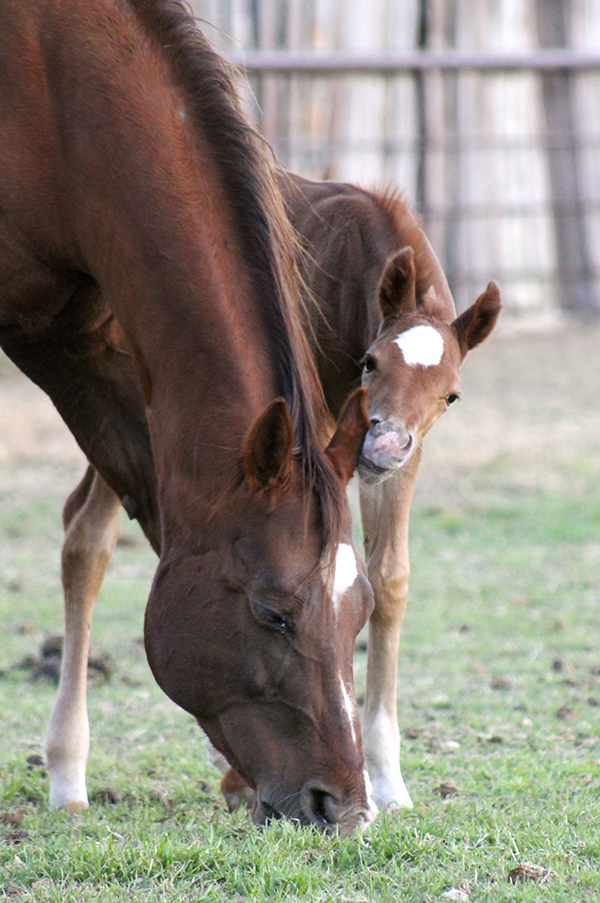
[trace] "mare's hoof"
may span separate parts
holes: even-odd
[[[86,801],[73,801],[68,803],[63,806],[63,810],[71,814],[88,809],[90,804]]]
[[[233,768],[229,768],[221,780],[221,791],[225,800],[229,812],[233,812],[241,808],[252,809],[256,802],[256,796],[255,792]]]
[[[223,796],[228,810],[231,814],[239,809],[244,808],[248,810],[252,810],[256,801],[256,794],[250,787],[246,787],[237,791],[223,792]]]

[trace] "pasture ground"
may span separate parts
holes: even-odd
[[[280,823],[256,832],[244,813],[227,814],[218,793],[218,776],[207,763],[200,733],[192,720],[167,700],[152,680],[141,643],[143,610],[155,559],[132,524],[124,523],[125,543],[118,548],[96,610],[93,635],[95,649],[110,654],[116,666],[112,679],[89,689],[92,744],[87,780],[93,807],[73,817],[48,810],[46,771],[26,760],[38,754],[55,689],[49,682],[34,679],[25,659],[37,656],[42,639],[63,629],[59,566],[61,504],[83,471],[82,458],[47,400],[5,361],[0,361],[0,896],[22,901],[74,903],[125,901],[403,901],[409,903],[436,901],[600,901],[600,327],[571,326],[548,333],[499,335],[469,357],[463,369],[463,401],[450,410],[429,436],[412,518],[412,579],[399,674],[404,775],[416,808],[381,817],[366,834],[341,841]],[[357,651],[358,694],[364,678],[364,652]]]

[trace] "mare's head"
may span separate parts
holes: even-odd
[[[146,619],[146,648],[156,679],[172,699],[195,716],[215,746],[256,792],[254,819],[258,823],[283,816],[327,830],[351,831],[373,818],[373,806],[369,799],[353,683],[352,662],[355,637],[372,611],[372,594],[363,565],[353,551],[347,505],[337,506],[342,522],[328,525],[324,504],[328,493],[341,494],[355,467],[368,425],[365,392],[360,388],[348,401],[325,456],[320,477],[307,475],[293,448],[294,430],[285,400],[274,400],[255,422],[245,439],[236,486],[212,516],[212,547],[184,558],[164,550],[152,593],[161,607],[149,603]]]
[[[418,298],[413,249],[407,246],[388,259],[379,287],[379,301],[382,319],[376,338],[364,356],[362,383],[369,391],[369,427],[358,466],[359,475],[367,483],[380,483],[403,465],[420,445],[425,434],[448,407],[460,398],[459,368],[467,353],[490,335],[501,308],[499,288],[492,281],[475,303],[450,324],[444,316],[446,305],[440,304],[433,287]]]

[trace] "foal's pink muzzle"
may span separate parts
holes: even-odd
[[[372,484],[381,482],[406,462],[414,447],[414,437],[403,426],[389,419],[384,421],[371,421],[371,426],[367,433],[363,446],[357,469],[359,476],[364,482]]]

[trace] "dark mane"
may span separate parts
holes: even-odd
[[[417,278],[417,294],[422,296],[432,284],[450,320],[456,317],[453,299],[443,270],[422,228],[411,210],[403,192],[397,189],[387,191],[383,190],[367,192],[379,205],[385,213],[398,237],[399,246],[410,246],[414,249]]]
[[[285,213],[264,143],[242,113],[235,84],[236,70],[214,50],[199,30],[182,0],[128,0],[146,29],[167,52],[174,77],[187,98],[187,111],[196,128],[209,137],[214,159],[238,227],[238,238],[253,280],[279,384],[279,391],[288,403],[294,424],[296,450],[306,476],[307,487],[315,489],[322,509],[326,546],[338,545],[343,494],[327,463],[317,450],[320,423],[324,422],[325,402],[310,349],[302,329],[300,284],[295,255],[297,240]]]

